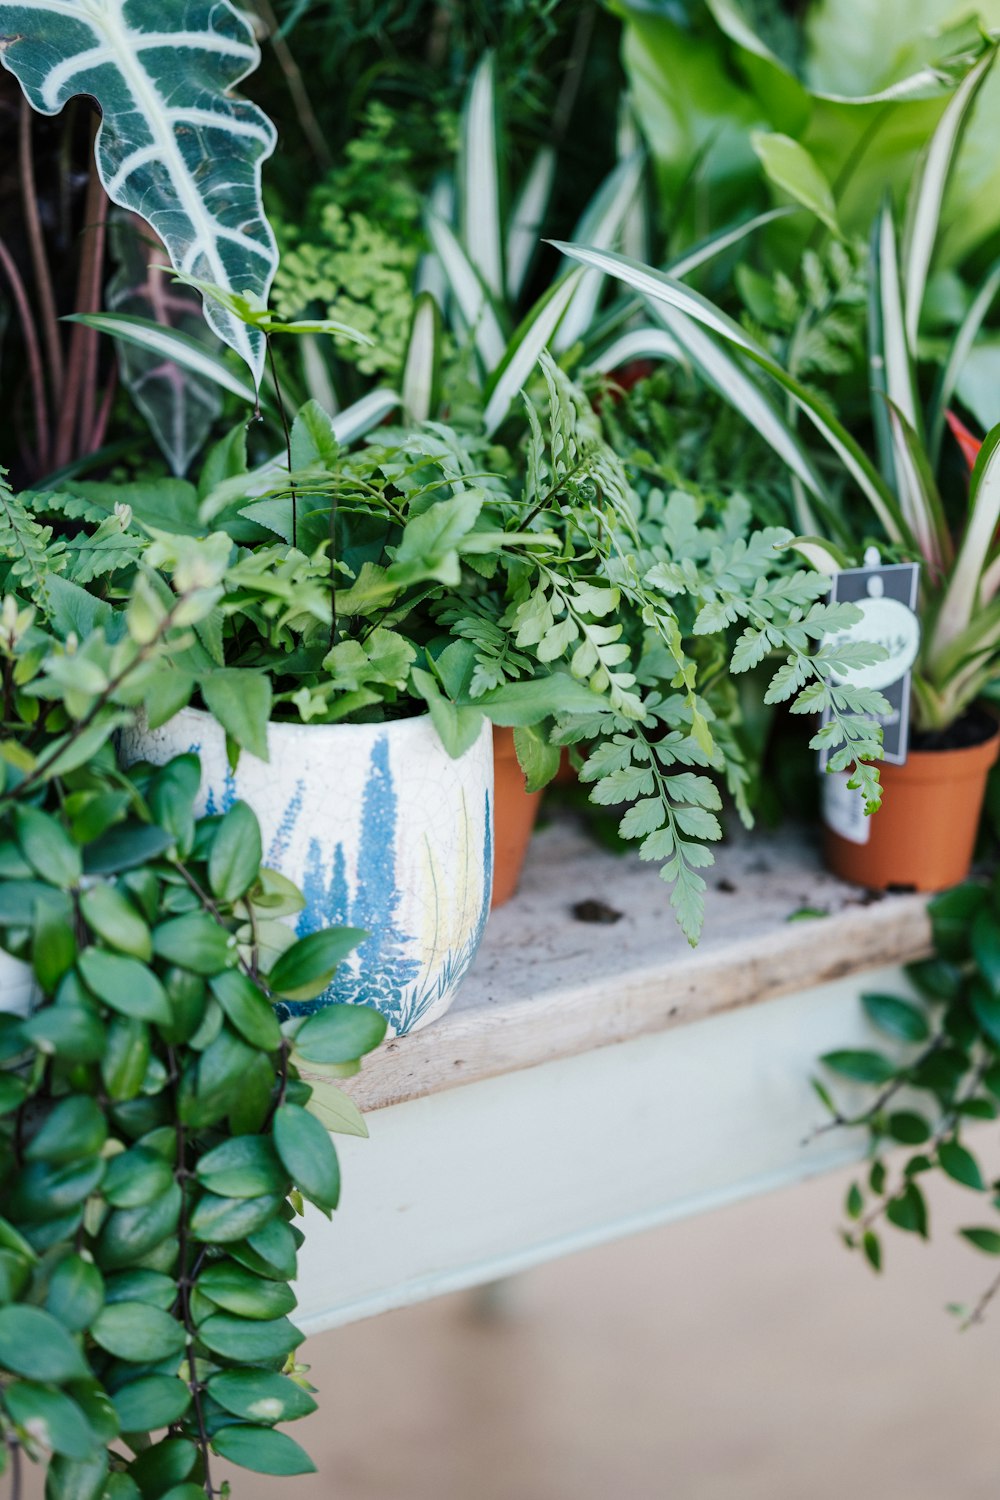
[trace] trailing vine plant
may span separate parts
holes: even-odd
[[[966,1130],[1000,1115],[1000,887],[968,881],[938,896],[929,905],[935,951],[932,958],[909,966],[906,972],[914,993],[909,998],[874,992],[861,996],[867,1019],[886,1040],[886,1047],[841,1049],[826,1054],[820,1061],[840,1082],[869,1089],[867,1104],[834,1096],[822,1080],[813,1084],[831,1119],[819,1129],[862,1128],[868,1132],[868,1168],[849,1186],[844,1205],[843,1241],[848,1248],[859,1251],[876,1271],[883,1269],[883,1226],[928,1239],[931,1230],[925,1183],[937,1171],[972,1194],[980,1210],[958,1234],[985,1256],[1000,1257],[1000,1181],[993,1179],[979,1160],[978,1143],[968,1140]],[[963,1329],[981,1321],[990,1302],[1000,1293],[999,1273],[971,1305],[951,1305]]]
[[[302,898],[289,881],[262,866],[260,831],[251,809],[238,802],[222,817],[195,816],[200,767],[193,754],[162,767],[119,768],[109,738],[139,697],[160,653],[182,642],[215,606],[220,591],[203,553],[174,573],[171,603],[140,573],[124,615],[56,576],[46,614],[8,593],[0,607],[0,666],[4,687],[0,761],[0,946],[29,966],[37,997],[28,1014],[0,1013],[0,1457],[19,1496],[24,1458],[47,1464],[47,1500],[199,1500],[229,1494],[216,1460],[278,1476],[307,1472],[309,1457],[278,1426],[314,1409],[305,1371],[294,1355],[303,1337],[289,1320],[304,1198],[329,1215],[339,1197],[339,1167],[328,1129],[365,1134],[364,1120],[330,1080],[351,1073],[384,1033],[384,1019],[366,1007],[333,1006],[309,1018],[279,1022],[273,1002],[322,994],[340,960],[364,934],[335,928],[297,940],[281,919],[301,909]],[[12,958],[1,953],[0,996],[12,993]]]

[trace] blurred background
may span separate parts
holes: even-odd
[[[998,1484],[997,1411],[1000,1299],[983,1325],[961,1334],[947,1303],[973,1303],[992,1278],[995,1263],[958,1243],[952,1228],[975,1220],[975,1196],[949,1183],[931,1194],[933,1244],[895,1233],[886,1238],[886,1275],[878,1277],[839,1244],[834,1226],[850,1172],[818,1179],[561,1261],[478,1293],[459,1294],[316,1337],[299,1352],[320,1392],[321,1409],[295,1431],[320,1468],[312,1477],[285,1482],[231,1471],[237,1500],[271,1500],[279,1483],[297,1500],[512,1500],[804,1500],[832,1500],[847,1493],[868,1500],[995,1500]]]

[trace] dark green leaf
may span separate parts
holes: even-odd
[[[41,1385],[17,1381],[7,1387],[4,1396],[8,1412],[15,1423],[29,1430],[32,1440],[68,1458],[80,1460],[88,1458],[99,1445],[95,1436],[78,1405],[65,1394]]]
[[[882,1262],[880,1241],[875,1233],[869,1229],[863,1233],[862,1245],[865,1256],[869,1263],[876,1272],[881,1270]]]
[[[261,835],[257,818],[247,804],[237,800],[223,818],[217,829],[210,853],[208,869],[210,887],[217,899],[226,904],[231,904],[240,899],[257,879],[262,857]]]
[[[303,1341],[304,1335],[285,1317],[269,1321],[254,1321],[226,1314],[218,1314],[206,1319],[199,1329],[199,1340],[209,1349],[225,1358],[247,1364],[283,1359]]]
[[[210,1192],[224,1197],[245,1198],[272,1193],[284,1195],[289,1185],[288,1175],[278,1158],[270,1137],[258,1136],[235,1137],[224,1142],[203,1156],[196,1167],[197,1177]]]
[[[161,958],[201,975],[213,975],[231,966],[236,961],[236,939],[206,912],[199,910],[166,921],[155,928],[153,934],[154,951]]]
[[[996,1045],[1000,1046],[1000,996],[984,983],[974,982],[970,987],[970,1000],[975,1019],[988,1038]]]
[[[863,1196],[857,1183],[851,1183],[845,1201],[845,1212],[848,1218],[855,1220],[859,1218],[863,1210]]]
[[[170,1024],[171,1016],[170,1005],[163,987],[155,973],[139,960],[96,948],[89,948],[79,956],[79,969],[88,987],[107,1005],[124,1015],[156,1023]]]
[[[386,1019],[376,1010],[364,1005],[338,1004],[330,1004],[308,1018],[296,1035],[295,1050],[307,1061],[322,1063],[343,1063],[353,1061],[377,1047],[384,1038],[387,1027]]]
[[[105,1271],[118,1270],[130,1265],[162,1242],[169,1240],[173,1244],[181,1206],[181,1191],[175,1182],[161,1197],[148,1205],[131,1209],[119,1209],[111,1213],[103,1226],[98,1240],[96,1253],[98,1262]]]
[[[14,815],[15,829],[18,843],[27,861],[42,879],[62,889],[68,889],[78,884],[82,873],[81,853],[57,819],[51,815],[34,808],[17,808]]]
[[[182,1417],[190,1404],[191,1394],[184,1382],[176,1377],[164,1375],[151,1375],[129,1382],[112,1397],[113,1404],[122,1432],[153,1431],[168,1426]]]
[[[862,1006],[871,1023],[886,1035],[907,1042],[921,1042],[929,1036],[929,1026],[923,1013],[913,1004],[894,996],[878,993],[866,993],[861,996]]]
[[[253,1046],[269,1052],[277,1050],[281,1041],[280,1028],[271,1005],[250,978],[239,970],[232,969],[214,976],[210,983],[212,991],[234,1028]]]
[[[887,1123],[888,1133],[892,1138],[904,1144],[911,1145],[921,1144],[930,1137],[930,1128],[923,1116],[913,1111],[898,1111],[889,1115]]]
[[[140,1301],[158,1307],[162,1310],[169,1310],[176,1300],[177,1290],[173,1278],[150,1270],[141,1269],[119,1273],[109,1277],[105,1284],[106,1302],[111,1303],[127,1301]]]
[[[21,1305],[0,1308],[0,1364],[9,1370],[37,1381],[60,1383],[86,1376],[88,1372],[79,1348],[62,1326],[52,1315],[38,1308]]]
[[[63,978],[72,968],[77,956],[77,946],[74,927],[68,914],[60,914],[47,902],[40,902],[37,907],[31,951],[32,963],[39,987],[44,995],[53,995]]]
[[[136,1146],[110,1159],[102,1186],[102,1195],[111,1206],[117,1208],[133,1208],[153,1202],[169,1187],[173,1179],[172,1164],[159,1155],[140,1146]]]
[[[938,1160],[945,1173],[958,1183],[978,1191],[984,1191],[986,1187],[976,1160],[969,1151],[956,1141],[942,1141],[938,1147]]]
[[[232,740],[262,761],[268,761],[267,726],[271,713],[272,693],[270,680],[264,673],[231,668],[224,668],[206,673],[199,685],[207,708]]]
[[[190,754],[176,757],[156,772],[147,795],[150,809],[157,823],[173,837],[183,857],[190,852],[195,837],[195,804],[201,780],[201,766],[197,755]]]
[[[90,1332],[97,1343],[116,1357],[135,1363],[150,1364],[179,1353],[185,1347],[185,1331],[182,1325],[167,1313],[142,1302],[121,1302],[105,1306],[94,1323]]]
[[[953,1000],[957,995],[961,986],[961,971],[957,966],[940,959],[928,959],[907,966],[905,971],[909,980],[918,991],[928,999],[939,1001]]]
[[[23,1155],[26,1161],[44,1160],[57,1163],[99,1154],[103,1147],[108,1133],[106,1120],[97,1102],[86,1094],[76,1094],[60,1100],[49,1108],[24,1148]]]
[[[5,1207],[16,1218],[31,1221],[52,1221],[81,1207],[87,1197],[99,1186],[104,1170],[104,1161],[98,1157],[72,1161],[67,1163],[35,1162],[26,1165],[8,1188],[5,1198]]]
[[[190,1232],[195,1239],[213,1243],[229,1243],[243,1240],[260,1228],[277,1213],[284,1200],[284,1194],[270,1194],[249,1198],[232,1198],[206,1193],[198,1200],[190,1220]]]
[[[85,1460],[74,1460],[58,1456],[54,1458],[47,1471],[45,1495],[46,1500],[103,1500],[108,1469],[108,1461],[106,1453],[102,1451],[95,1457]]]
[[[296,1297],[288,1285],[260,1277],[230,1261],[221,1261],[208,1265],[197,1280],[198,1291],[228,1312],[251,1319],[274,1319],[290,1313],[296,1305]]]
[[[60,1261],[50,1276],[45,1305],[47,1311],[71,1332],[79,1332],[89,1327],[104,1305],[104,1285],[102,1276],[94,1264],[77,1253],[71,1253]]]
[[[231,1462],[255,1472],[279,1476],[288,1476],[316,1472],[315,1466],[303,1449],[291,1438],[270,1428],[234,1425],[224,1428],[214,1435],[212,1446],[217,1453]]]
[[[831,1052],[823,1055],[821,1060],[828,1068],[854,1081],[874,1084],[885,1083],[896,1074],[897,1068],[894,1063],[883,1055],[874,1051],[861,1049],[846,1049]]]
[[[926,1239],[928,1231],[926,1205],[923,1195],[915,1183],[910,1179],[900,1194],[890,1200],[886,1212],[888,1220],[897,1227],[903,1230],[915,1233]]]
[[[193,1442],[182,1438],[168,1438],[143,1451],[131,1464],[130,1472],[144,1497],[161,1497],[175,1486],[183,1483],[188,1478],[197,1460],[197,1448]]]
[[[971,1244],[982,1252],[993,1255],[1000,1255],[1000,1232],[990,1228],[980,1228],[972,1227],[960,1229],[959,1233]]]
[[[988,899],[986,889],[970,882],[953,888],[933,898],[928,906],[935,946],[939,957],[946,960],[961,961],[969,955],[972,923]]]
[[[293,944],[279,956],[268,976],[268,983],[273,992],[288,999],[301,1000],[313,998],[328,987],[340,962],[364,939],[367,933],[358,929],[339,927],[308,934]]]
[[[275,1146],[282,1161],[296,1185],[305,1196],[322,1208],[335,1209],[339,1200],[340,1171],[336,1152],[329,1135],[316,1118],[298,1105],[285,1103],[275,1111],[273,1129]]]
[[[80,899],[82,915],[92,930],[111,947],[140,960],[147,961],[152,957],[152,944],[149,928],[132,903],[114,886],[106,882],[99,882],[83,892]]]
[[[211,1378],[207,1387],[209,1395],[230,1413],[257,1423],[267,1423],[296,1420],[316,1410],[316,1403],[304,1390],[288,1377],[274,1373],[259,1371],[226,1371]]]
[[[1000,1000],[1000,922],[989,906],[984,906],[976,916],[972,924],[971,937],[972,954],[979,971],[988,986],[992,996]]]
[[[148,1026],[143,1020],[128,1016],[118,1016],[108,1025],[106,1050],[101,1062],[101,1076],[109,1098],[118,1102],[133,1099],[141,1092],[151,1057],[151,1044]]]
[[[160,856],[172,846],[173,839],[170,833],[158,826],[132,821],[113,828],[85,849],[84,868],[89,875],[110,875],[137,868]]]
[[[248,1237],[247,1243],[228,1246],[229,1255],[256,1273],[273,1279],[287,1281],[294,1279],[297,1266],[296,1243],[293,1231],[289,1225],[282,1220],[276,1218]]]

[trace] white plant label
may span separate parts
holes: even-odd
[[[830,830],[844,839],[859,845],[865,845],[870,839],[871,819],[865,815],[863,797],[859,789],[849,787],[850,772],[838,772],[825,774],[821,780],[823,821]]]

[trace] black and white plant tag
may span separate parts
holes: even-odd
[[[868,667],[852,669],[836,676],[834,680],[879,690],[891,705],[888,713],[877,716],[883,731],[884,761],[893,764],[905,763],[908,751],[912,668],[920,646],[920,627],[916,612],[919,564],[881,564],[877,548],[868,548],[862,568],[842,570],[831,578],[830,602],[855,602],[863,613],[859,622],[827,639],[831,641],[865,641],[884,646],[888,657]],[[848,772],[823,776],[823,806],[825,823],[842,836],[860,844],[868,841],[869,824],[860,794],[848,788]],[[820,753],[820,767],[825,771],[829,752]]]

